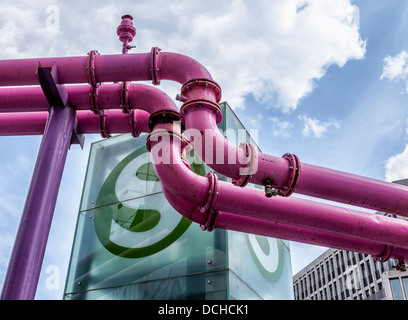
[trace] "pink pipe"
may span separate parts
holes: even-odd
[[[324,199],[400,215],[408,216],[408,187],[383,181],[372,179],[304,163],[300,163],[300,174],[294,190],[296,193]],[[201,152],[203,160],[216,171],[233,179],[238,180],[244,167],[238,160],[245,157],[243,149],[234,145],[226,140],[217,128],[217,116],[213,109],[207,108],[204,103],[199,107],[195,106],[187,108],[182,107],[183,117],[187,135],[198,137],[201,133],[200,139],[192,139],[192,146]],[[257,162],[252,165],[256,170],[250,177],[249,182],[260,185],[267,185],[266,180],[272,181],[271,186],[278,190],[284,190],[291,184],[289,178],[294,166],[285,158],[258,153]],[[206,148],[209,139],[213,139],[219,142],[218,146],[211,149]],[[224,158],[220,162],[217,156],[220,152],[224,154]],[[231,158],[235,160],[231,164]],[[231,154],[234,157],[228,158]]]
[[[358,239],[350,238],[318,231],[286,225],[254,218],[248,217],[226,212],[219,212],[215,223],[214,228],[229,230],[259,235],[309,244],[334,248],[341,250],[360,252],[372,255],[380,258],[385,249],[384,244],[378,243],[374,243]],[[206,216],[194,205],[176,197],[162,185],[163,193],[175,210],[176,210],[188,219],[193,221],[201,225],[205,224]],[[408,260],[408,249],[400,248],[394,248],[391,252],[389,258],[403,260]]]
[[[65,86],[68,93],[68,104],[78,110],[90,110],[92,103],[99,109],[122,109],[123,105],[127,105],[129,109],[139,109],[144,110],[152,114],[157,111],[170,110],[178,113],[178,108],[171,98],[164,92],[150,85],[138,84],[130,83],[126,85],[126,92],[123,91],[124,83],[117,83],[115,84],[103,84],[93,90],[91,86],[87,85],[77,85]],[[45,111],[49,110],[49,105],[41,88],[38,86],[34,87],[0,88],[0,112],[22,112]]]
[[[366,240],[403,248],[408,248],[408,222],[386,217],[296,198],[284,198],[280,197],[266,198],[262,190],[251,188],[241,188],[219,180],[217,189],[218,195],[213,210],[224,211],[239,214],[294,226]],[[180,145],[167,138],[158,139],[155,135],[158,131],[153,131],[148,142],[154,167],[162,183],[176,196],[199,207],[205,207],[209,198],[210,184],[208,178],[197,175],[186,168],[180,156]]]
[[[31,135],[43,135],[48,116],[48,112],[31,112],[29,113],[10,113],[0,114],[0,136]],[[143,132],[150,132],[149,125],[149,120],[150,114],[142,110],[135,110],[130,114],[126,114],[119,110],[106,110],[103,114],[107,132],[112,134],[131,133],[138,135]],[[82,134],[96,134],[101,133],[101,121],[100,116],[90,111],[76,111],[78,122],[78,131]]]
[[[208,71],[198,62],[184,55],[173,53],[161,52],[154,47],[151,53],[124,54],[116,55],[109,55],[89,54],[89,56],[21,59],[0,60],[0,86],[10,86],[37,85],[38,83],[35,73],[39,64],[44,67],[51,67],[55,63],[58,68],[58,80],[60,84],[117,82],[126,81],[139,81],[154,80],[156,85],[162,80],[172,80],[183,84],[191,79],[200,78],[212,79]]]

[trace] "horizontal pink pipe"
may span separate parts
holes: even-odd
[[[0,114],[0,136],[31,135],[43,135],[48,117],[48,112],[29,112],[27,113],[8,113]],[[133,132],[137,134],[144,132],[151,132],[148,125],[150,114],[142,110],[134,110],[132,114],[125,114],[120,110],[106,110],[104,116],[106,123],[106,128],[108,132],[112,134],[129,133]],[[76,111],[78,122],[78,131],[82,134],[96,134],[101,133],[101,124],[99,116],[90,111]]]
[[[19,59],[0,60],[0,86],[11,86],[34,85],[38,85],[38,80],[35,73],[39,64],[43,67],[53,67],[54,61],[58,69],[58,80],[60,84],[89,83],[89,56],[80,56],[78,57],[65,57],[43,58]],[[100,83],[107,82],[136,81],[143,81],[152,80],[153,53],[138,53],[136,54],[102,55],[96,55],[94,59],[94,74],[96,82]],[[157,65],[155,71],[159,80],[171,80],[176,81],[182,84],[192,79],[199,78],[206,78],[211,79],[209,72],[198,62],[184,55],[173,53],[160,52],[157,56]]]
[[[75,85],[65,86],[68,93],[68,104],[76,110],[91,110],[91,94],[96,94],[94,98],[99,109],[121,109],[123,104],[121,99],[123,83],[115,84],[104,84],[100,86],[93,91],[91,86],[87,85]],[[34,87],[26,87],[0,88],[0,113],[5,112],[22,112],[45,111],[49,110],[49,104],[40,86]],[[130,109],[139,109],[144,110],[152,114],[157,111],[170,110],[178,113],[178,107],[170,97],[161,90],[149,85],[130,83],[127,86],[127,102]]]
[[[289,225],[380,243],[403,248],[408,248],[408,222],[382,216],[292,197],[288,198],[278,197],[266,198],[263,191],[255,188],[241,188],[219,180],[218,185],[219,195],[215,205],[216,210],[229,212]],[[210,183],[207,178],[196,174],[186,168],[180,157],[180,146],[176,143],[163,139],[161,141],[155,142],[151,140],[151,158],[157,174],[164,185],[176,196],[199,207],[204,207],[207,201]],[[171,159],[171,163],[163,163],[162,159]]]
[[[408,216],[408,188],[405,186],[320,167],[301,162],[301,173],[295,189],[296,193],[352,205],[399,215]],[[184,122],[187,134],[198,131],[202,133],[202,139],[197,142],[192,139],[192,145],[201,152],[203,160],[214,170],[233,179],[239,179],[242,166],[238,159],[244,157],[242,148],[236,146],[226,140],[217,128],[216,115],[211,109],[193,107],[184,111]],[[258,153],[258,159],[255,165],[256,169],[249,182],[260,185],[265,185],[265,178],[273,181],[272,187],[278,190],[283,190],[288,183],[291,170],[289,161],[284,158]],[[210,148],[206,147],[208,143],[208,137],[220,142],[217,147]],[[217,156],[220,152],[225,156],[220,162]],[[229,156],[232,154],[235,163],[231,163]]]
[[[359,252],[376,256],[380,256],[385,249],[384,244],[371,242],[327,233],[278,223],[235,214],[226,212],[219,212],[215,222],[215,228],[236,231],[298,242],[350,251]],[[201,225],[206,223],[206,216],[194,205],[176,197],[162,185],[163,193],[175,210],[176,210],[188,219]],[[400,248],[393,248],[390,258],[404,260],[408,261],[408,249]]]

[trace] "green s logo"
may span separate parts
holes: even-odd
[[[275,283],[280,279],[283,272],[284,260],[284,249],[282,241],[274,238],[269,238],[261,236],[249,234],[246,234],[245,236],[248,247],[252,257],[258,269],[267,281]]]
[[[188,228],[192,222],[182,216],[172,208],[162,193],[159,180],[150,161],[150,154],[144,146],[125,157],[114,169],[105,181],[99,193],[95,206],[94,221],[97,237],[104,247],[113,254],[126,258],[140,258],[154,254],[166,248],[176,241]],[[203,164],[197,169],[204,170]]]

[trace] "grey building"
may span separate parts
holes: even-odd
[[[346,251],[335,249],[329,249],[304,268],[293,277],[293,284],[295,300],[408,300],[408,271],[401,270],[397,260],[391,260],[384,262],[375,261],[372,256],[360,253]],[[408,179],[393,182],[408,185]],[[396,219],[401,217],[392,216]]]

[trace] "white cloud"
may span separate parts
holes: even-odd
[[[385,167],[386,171],[385,176],[387,181],[391,182],[394,181],[408,178],[408,145],[406,145],[405,148],[402,153],[396,155],[389,158],[386,163]]]
[[[118,4],[99,2],[96,10],[88,10],[88,2],[73,0],[69,4],[48,0],[14,2],[5,0],[0,13],[0,44],[3,49],[2,58],[70,55],[85,54],[93,49],[98,49],[101,54],[119,53],[121,45],[116,35],[116,28],[120,21],[121,14],[133,14],[137,34],[132,44],[138,47],[130,52],[147,52],[153,46],[159,46],[165,51],[176,51],[192,56],[203,63],[211,72],[223,88],[223,97],[234,107],[243,107],[245,95],[251,94],[263,104],[289,111],[297,108],[299,101],[313,90],[317,80],[324,76],[327,68],[331,65],[343,66],[349,59],[362,59],[365,53],[365,42],[361,39],[356,22],[359,9],[348,0],[284,0],[247,2],[243,0],[220,1],[210,0],[199,3],[186,0],[180,0],[171,4],[167,1],[142,2],[123,1]],[[58,13],[58,28],[48,28],[52,13]],[[57,11],[46,11],[50,6]]]
[[[286,139],[290,137],[291,135],[291,130],[293,126],[290,122],[286,121],[281,121],[276,117],[271,117],[267,119],[271,122],[271,125],[272,135],[276,137],[279,136]]]
[[[142,40],[151,43],[155,41],[165,50],[178,50],[198,59],[209,68],[215,78],[222,86],[224,99],[228,101],[232,107],[243,107],[245,95],[252,94],[259,101],[268,106],[280,108],[285,111],[296,109],[300,100],[313,90],[316,80],[324,76],[328,66],[333,65],[343,66],[349,59],[362,59],[365,53],[365,43],[361,38],[355,20],[357,9],[349,0],[340,0],[322,1],[318,0],[298,1],[270,0],[251,2],[240,0],[224,2],[207,1],[199,5],[192,1],[182,0],[163,9],[163,1],[156,1],[154,6],[157,10],[158,18],[166,18],[164,22],[149,27],[148,36],[153,38]],[[148,15],[138,18],[138,24],[142,26],[147,23]],[[138,34],[142,37],[145,30],[141,30]]]
[[[404,91],[408,94],[408,53],[405,51],[401,51],[398,55],[394,56],[387,56],[384,60],[383,72],[380,78],[383,79],[387,79],[393,81],[403,81],[405,85]]]
[[[334,120],[334,119],[327,122],[321,122],[320,120],[308,117],[304,115],[297,117],[304,122],[304,126],[302,132],[304,136],[310,136],[311,134],[318,138],[319,138],[323,137],[326,132],[330,129],[328,128],[333,128],[337,129],[340,128],[340,123],[338,120]]]

